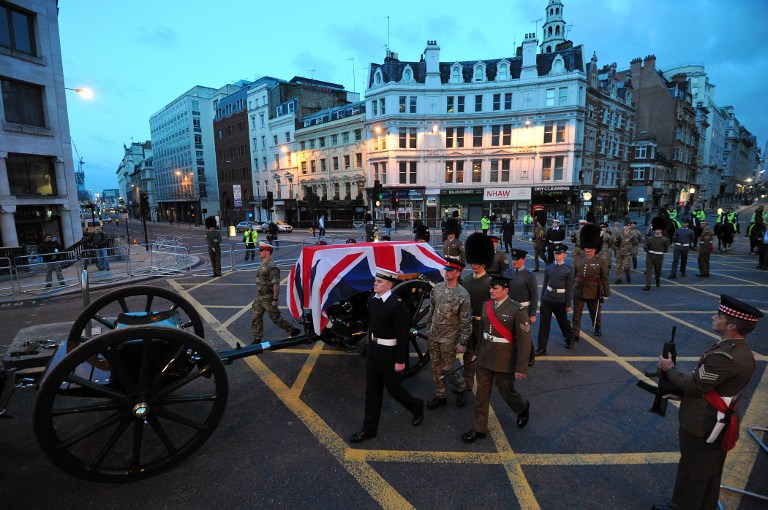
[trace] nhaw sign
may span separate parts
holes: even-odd
[[[501,201],[524,200],[530,200],[531,196],[531,187],[518,187],[514,188],[484,188],[484,201]]]

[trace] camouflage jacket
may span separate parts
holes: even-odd
[[[452,288],[448,288],[445,282],[439,282],[432,290],[430,298],[431,305],[426,320],[426,331],[431,341],[436,341],[440,343],[451,341],[466,345],[472,331],[472,325],[471,321],[472,313],[469,294],[463,286],[457,285]]]
[[[271,259],[269,261],[261,264],[257,270],[256,275],[257,290],[258,296],[273,296],[273,284],[280,284],[280,271],[276,264]]]

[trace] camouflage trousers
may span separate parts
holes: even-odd
[[[623,254],[619,252],[616,253],[617,258],[616,277],[617,281],[622,279],[622,273],[626,273],[628,281],[629,279],[629,273],[631,265],[632,258],[631,257],[631,253],[627,254]]]
[[[266,313],[274,324],[289,333],[293,327],[291,323],[282,317],[278,307],[272,305],[273,296],[270,293],[269,295],[257,296],[252,304],[252,323],[251,327],[253,340],[261,340],[263,336],[263,316]]]
[[[440,342],[430,339],[428,346],[432,365],[433,377],[435,384],[437,397],[446,397],[447,389],[446,380],[448,380],[455,392],[461,392],[466,391],[467,386],[459,370],[451,374],[442,379],[440,377],[444,374],[454,369],[454,363],[456,356],[456,352],[457,344],[455,340],[451,340]]]

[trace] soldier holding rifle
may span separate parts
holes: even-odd
[[[701,509],[717,509],[721,477],[727,453],[734,445],[738,437],[739,422],[737,404],[755,369],[754,355],[746,342],[746,336],[754,330],[763,313],[753,306],[726,295],[721,295],[718,311],[711,318],[712,328],[721,339],[704,352],[693,372],[685,372],[675,367],[671,357],[659,357],[659,369],[667,373],[669,383],[683,392],[679,415],[680,428],[679,435],[681,453],[671,507],[659,506],[654,508]]]

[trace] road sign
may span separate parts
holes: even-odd
[[[125,212],[121,213],[122,220],[123,219],[128,219],[128,213],[126,212]]]

